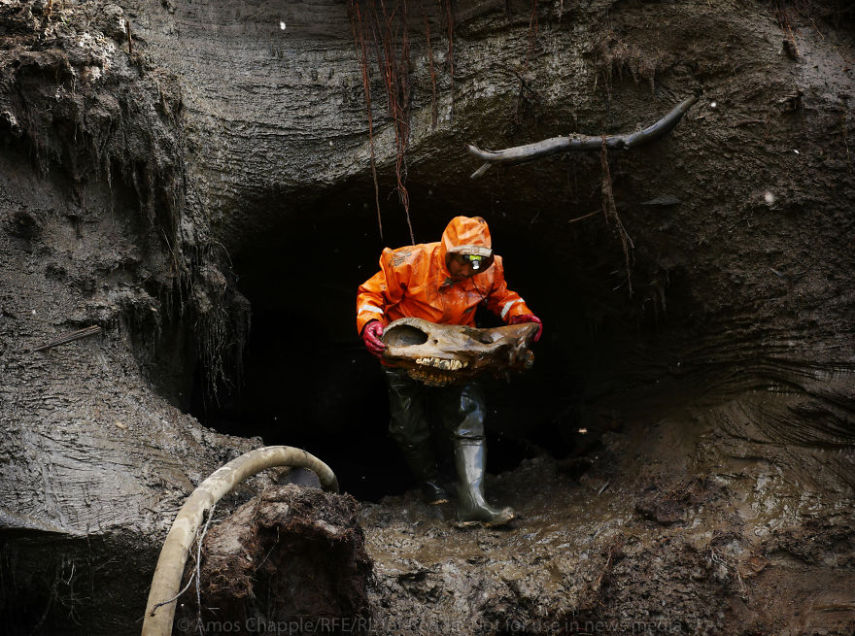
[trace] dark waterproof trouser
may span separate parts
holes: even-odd
[[[389,433],[401,449],[416,478],[424,481],[434,478],[436,471],[431,432],[437,428],[450,434],[454,441],[463,440],[484,441],[485,400],[483,392],[476,383],[443,387],[430,387],[410,378],[404,369],[384,369],[388,389],[390,413]]]

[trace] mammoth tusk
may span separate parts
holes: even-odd
[[[468,145],[469,152],[486,162],[470,176],[473,179],[480,177],[494,164],[512,165],[563,152],[601,150],[604,138],[607,149],[628,149],[651,142],[669,133],[677,124],[692,105],[697,102],[699,96],[693,96],[684,100],[658,121],[643,130],[623,135],[601,136],[572,135],[552,138],[529,144],[494,151],[481,149],[473,145]]]
[[[290,466],[310,469],[317,474],[324,490],[338,491],[337,478],[331,469],[319,459],[303,450],[286,446],[271,446],[257,449],[244,454],[216,470],[195,489],[177,515],[163,545],[154,574],[148,598],[142,631],[142,636],[168,636],[172,633],[175,605],[172,601],[177,600],[178,592],[189,550],[204,515],[224,496],[240,483],[264,469],[277,466]]]

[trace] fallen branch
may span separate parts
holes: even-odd
[[[666,135],[673,129],[692,105],[699,99],[695,95],[684,100],[658,121],[643,130],[623,135],[603,136],[572,135],[552,138],[529,144],[494,151],[481,149],[473,145],[468,145],[469,152],[486,162],[470,176],[474,179],[480,177],[494,164],[513,165],[537,159],[554,154],[573,151],[588,151],[601,150],[604,142],[608,150],[625,150],[649,143]]]

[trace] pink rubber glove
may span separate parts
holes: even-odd
[[[516,324],[530,322],[538,324],[538,330],[533,338],[533,342],[537,343],[540,339],[542,335],[543,329],[542,321],[536,316],[532,314],[523,314],[512,317],[508,324]]]
[[[384,330],[382,324],[375,320],[370,322],[364,327],[362,336],[365,345],[369,352],[377,358],[381,357],[386,346],[381,339]]]

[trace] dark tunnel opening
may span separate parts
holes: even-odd
[[[375,208],[360,203],[369,190],[355,189],[329,197],[296,214],[288,213],[262,236],[254,236],[232,255],[239,288],[252,305],[252,325],[244,356],[244,374],[239,389],[213,402],[205,399],[198,372],[190,411],[205,425],[227,434],[261,437],[266,445],[281,444],[303,447],[334,467],[344,490],[361,499],[376,500],[385,495],[400,493],[415,485],[395,445],[387,433],[389,415],[385,384],[379,364],[365,349],[355,327],[355,299],[357,286],[376,272],[382,246],[398,247],[411,243],[406,220],[400,208],[391,205],[383,211],[384,241],[380,241]],[[491,226],[494,249],[504,257],[508,285],[520,293],[546,324],[545,337],[535,348],[536,361],[532,370],[503,379],[485,378],[489,471],[495,473],[515,468],[524,458],[546,453],[562,458],[577,445],[575,430],[584,427],[583,386],[571,353],[579,344],[568,328],[568,281],[555,271],[537,237],[522,232],[499,214],[483,214]],[[412,218],[417,242],[438,241],[447,222],[459,212],[414,212]],[[501,322],[484,308],[477,316],[479,326],[498,326]],[[432,210],[456,209],[443,203],[432,201]]]

